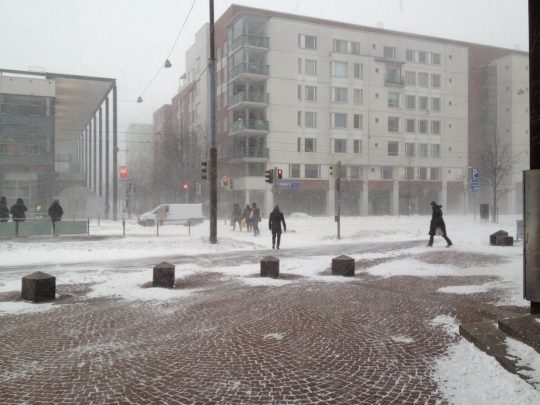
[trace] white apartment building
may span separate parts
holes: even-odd
[[[282,170],[281,191],[276,200],[284,212],[304,212],[314,215],[334,215],[336,206],[335,166],[340,161],[340,195],[341,213],[347,215],[389,215],[429,213],[429,202],[435,200],[451,212],[463,212],[470,162],[469,149],[470,115],[473,110],[469,102],[472,80],[471,59],[485,48],[502,55],[512,51],[366,27],[232,5],[215,24],[218,157],[218,177],[225,176],[234,180],[234,190],[228,194],[227,200],[242,203],[257,202],[267,214],[272,207],[271,185],[265,183],[265,171],[277,167]],[[209,106],[205,89],[210,83],[205,71],[197,81],[196,74],[208,59],[208,26],[204,25],[187,54],[185,84],[173,101],[189,99],[189,104],[177,108],[190,116],[189,123],[178,114],[179,127],[196,124],[209,126]]]

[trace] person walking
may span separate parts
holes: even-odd
[[[432,211],[432,216],[429,233],[430,237],[427,247],[433,247],[434,236],[439,233],[436,231],[440,229],[440,236],[443,236],[447,243],[447,248],[451,247],[453,244],[451,240],[447,237],[445,223],[443,219],[442,206],[437,204],[435,201],[431,201]]]
[[[165,206],[162,205],[156,212],[156,218],[159,222],[159,226],[163,226],[164,221],[167,219],[167,212]]]
[[[283,214],[279,211],[279,207],[277,204],[269,217],[269,228],[272,232],[272,249],[276,248],[280,250],[280,242],[282,231],[281,227],[281,223],[283,223],[283,229],[286,233],[286,225]],[[277,238],[277,244],[276,241],[276,236]]]
[[[242,210],[239,204],[235,203],[233,206],[233,211],[231,219],[231,224],[233,232],[234,231],[236,227],[236,223],[238,222],[240,232],[242,229],[241,223],[242,215]]]
[[[246,227],[246,231],[249,232],[252,230],[251,222],[251,218],[250,218],[252,210],[248,203],[246,206],[246,207],[243,212],[243,219],[245,223]]]
[[[27,207],[24,204],[23,200],[19,197],[16,201],[16,204],[12,205],[11,209],[10,207],[10,212],[12,216],[13,221],[16,222],[24,222],[26,217],[25,212],[27,211]]]
[[[253,236],[257,236],[260,235],[259,227],[259,223],[261,220],[261,216],[259,208],[258,208],[256,203],[252,203],[251,222],[251,224],[254,234]]]
[[[0,196],[0,222],[8,222],[9,217],[10,213],[9,209],[7,205],[7,201],[6,197],[2,196],[1,198]]]
[[[59,203],[59,199],[54,199],[52,204],[51,205],[48,210],[48,215],[50,216],[51,220],[53,223],[61,220],[63,213],[64,213],[62,208]]]

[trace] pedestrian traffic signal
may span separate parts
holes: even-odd
[[[283,171],[282,169],[278,169],[278,179],[282,179],[283,175]]]
[[[273,169],[269,170],[267,170],[265,176],[266,180],[264,181],[270,184],[274,183],[273,182]]]
[[[205,162],[201,162],[201,166],[202,166],[201,170],[202,174],[201,179],[206,180],[207,180],[207,170],[208,162],[204,161]]]
[[[228,189],[228,179],[227,177],[223,177],[222,180],[221,185],[227,189]]]
[[[186,191],[187,191],[189,187],[188,184],[184,184],[183,186],[183,190]]]

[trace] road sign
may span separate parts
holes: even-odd
[[[279,182],[278,184],[281,188],[288,189],[300,189],[300,183],[298,182]]]
[[[470,187],[470,191],[474,193],[476,193],[479,191],[479,187],[478,184],[471,184]]]
[[[130,198],[132,193],[131,192],[130,190],[126,190],[126,198]]]
[[[471,171],[471,179],[476,179],[476,182],[478,182],[479,174],[479,170],[476,168],[472,168]]]

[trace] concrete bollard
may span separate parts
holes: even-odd
[[[500,230],[490,235],[490,245],[496,245],[497,243],[496,241],[498,236],[508,236],[508,232],[501,230]]]
[[[153,271],[153,287],[173,288],[175,279],[175,266],[171,264],[166,262],[162,262],[154,266]]]
[[[342,255],[332,259],[332,275],[353,276],[355,275],[355,264],[354,259],[345,255]]]
[[[37,302],[51,300],[55,299],[56,278],[53,276],[39,271],[23,277],[22,278],[22,285],[21,298],[28,301]]]
[[[260,276],[262,277],[279,278],[279,259],[272,256],[268,256],[261,260],[260,265]]]
[[[512,236],[497,236],[496,239],[496,245],[499,246],[513,246],[513,240],[514,240]]]

